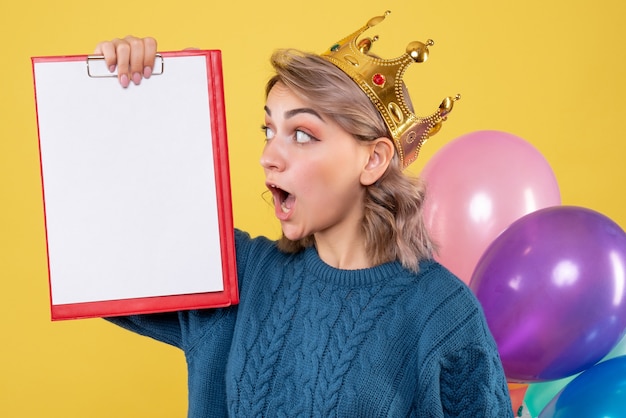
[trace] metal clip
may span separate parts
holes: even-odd
[[[87,73],[89,77],[94,78],[100,78],[117,77],[117,71],[111,72],[106,68],[106,64],[103,56],[97,55],[89,55],[86,60],[87,68]],[[154,68],[152,74],[153,75],[159,75],[163,74],[164,70],[164,61],[162,55],[157,53],[156,55]]]

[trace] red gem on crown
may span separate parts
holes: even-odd
[[[377,73],[373,75],[372,80],[373,83],[378,86],[384,86],[386,80],[384,75],[380,74],[381,73]]]

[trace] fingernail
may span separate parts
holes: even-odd
[[[143,77],[147,79],[151,77],[152,73],[152,68],[148,66],[145,66],[143,74],[145,76]]]
[[[141,81],[142,76],[141,75],[139,72],[135,72],[134,74],[133,72],[132,78],[133,82],[135,85],[139,85]]]
[[[111,65],[109,66],[109,70],[112,74],[115,70],[116,66],[114,65]]]
[[[128,87],[129,83],[129,79],[127,74],[122,74],[120,78],[120,83],[124,88]]]

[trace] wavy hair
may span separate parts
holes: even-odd
[[[426,229],[423,218],[423,208],[425,196],[425,186],[419,178],[407,175],[402,171],[397,150],[388,168],[378,181],[366,188],[362,228],[364,233],[366,250],[374,265],[397,260],[407,269],[418,271],[419,260],[432,258],[435,246]],[[317,55],[291,49],[284,49],[275,51],[270,60],[275,72],[266,85],[266,97],[276,83],[281,82],[296,95],[336,122],[359,141],[369,141],[382,137],[391,138],[383,119],[367,96],[352,79],[334,65]],[[283,235],[278,242],[279,249],[292,253],[315,244],[313,235],[293,242]]]

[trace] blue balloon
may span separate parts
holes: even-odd
[[[524,399],[525,404],[531,417],[537,417],[550,401],[570,382],[580,374],[578,374],[565,378],[552,381],[535,383],[529,384]],[[624,335],[621,340],[601,361],[605,361],[620,356],[626,356],[626,335]]]
[[[569,418],[574,417],[597,418],[626,418],[626,356],[619,356],[599,363],[588,369],[579,375],[564,387],[562,391],[553,398],[542,411],[538,418]]]

